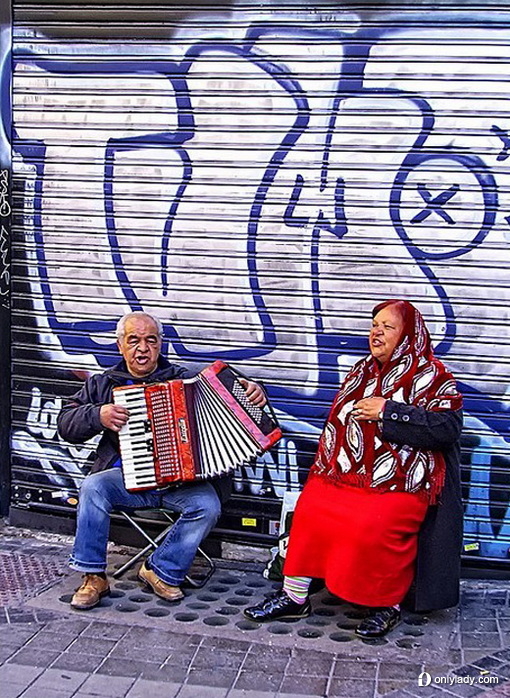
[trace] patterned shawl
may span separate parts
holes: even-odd
[[[419,492],[433,504],[444,485],[445,461],[442,452],[416,449],[406,445],[400,445],[382,440],[380,423],[373,421],[356,421],[352,416],[353,405],[362,398],[379,396],[423,408],[430,411],[457,410],[462,407],[462,398],[457,390],[455,381],[442,362],[434,357],[429,333],[419,312],[410,302],[390,300],[375,307],[374,316],[386,306],[397,303],[403,311],[404,327],[401,338],[390,359],[382,365],[370,355],[356,363],[346,377],[335,399],[321,437],[315,462],[310,474],[323,476],[336,483],[373,488],[381,492],[390,491]]]

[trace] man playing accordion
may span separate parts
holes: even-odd
[[[117,326],[117,343],[122,360],[112,368],[89,378],[81,389],[67,401],[58,417],[58,430],[63,439],[71,443],[82,443],[101,433],[94,463],[80,489],[76,535],[69,566],[84,574],[83,583],[71,599],[71,607],[84,610],[94,608],[110,590],[106,574],[110,513],[115,509],[164,508],[177,512],[179,517],[167,536],[139,570],[139,578],[159,596],[169,601],[176,601],[184,597],[180,586],[190,567],[200,544],[214,526],[221,512],[221,504],[230,496],[232,478],[228,475],[207,480],[198,480],[167,488],[134,492],[126,491],[122,474],[118,434],[129,418],[129,412],[125,407],[113,403],[112,390],[119,386],[158,383],[192,376],[186,368],[169,362],[161,356],[162,326],[158,319],[146,313],[134,311],[121,318]],[[262,408],[267,401],[262,388],[254,382],[241,378],[248,401]]]

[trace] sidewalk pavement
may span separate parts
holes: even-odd
[[[216,573],[203,589],[187,589],[184,600],[172,605],[146,592],[137,581],[135,569],[112,583],[112,595],[103,599],[100,606],[86,612],[70,609],[69,600],[81,577],[67,568],[70,539],[6,527],[0,530],[0,622],[0,697],[5,698],[90,698],[97,695],[112,698],[145,698],[152,695],[162,698],[382,698],[446,698],[459,697],[510,698],[510,596],[507,581],[469,579],[462,582],[462,600],[459,608],[428,615],[404,614],[404,621],[385,638],[370,641],[358,639],[353,631],[361,612],[324,591],[313,596],[313,616],[294,622],[253,623],[243,618],[242,609],[263,597],[275,585],[261,577],[262,564],[218,560]],[[125,561],[125,549],[113,548],[110,556],[113,569]]]

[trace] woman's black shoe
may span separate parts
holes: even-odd
[[[385,635],[400,622],[401,616],[401,611],[393,607],[386,607],[376,609],[366,618],[359,624],[355,631],[357,635],[368,638],[381,637]]]
[[[281,590],[280,592],[266,599],[255,606],[244,609],[244,616],[253,621],[260,622],[276,619],[294,619],[303,618],[309,616],[311,612],[311,605],[308,598],[303,604],[296,603],[289,597],[285,591]]]

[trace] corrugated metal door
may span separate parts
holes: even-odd
[[[58,440],[54,422],[63,397],[76,389],[87,374],[112,364],[116,358],[113,330],[116,319],[131,308],[154,312],[164,321],[169,358],[199,366],[219,357],[267,383],[286,435],[274,453],[238,475],[236,495],[225,511],[222,526],[246,541],[273,533],[283,492],[300,488],[314,452],[324,413],[346,369],[365,351],[370,308],[383,298],[401,296],[414,300],[428,319],[439,353],[457,376],[466,397],[467,414],[464,445],[467,553],[484,558],[506,559],[510,543],[508,463],[509,173],[510,116],[507,98],[509,15],[411,6],[405,3],[393,14],[375,4],[341,10],[324,4],[263,5],[143,4],[31,3],[14,2],[14,134],[16,205],[14,260],[14,325],[13,508],[54,514],[69,512],[94,445],[72,446]]]

